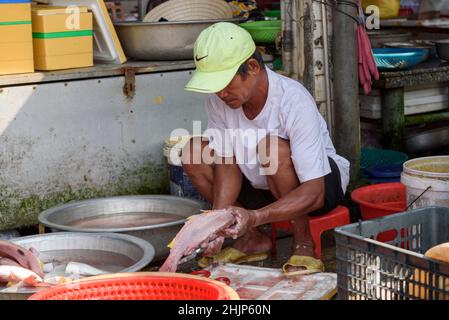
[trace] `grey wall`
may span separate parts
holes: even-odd
[[[123,77],[115,77],[0,88],[0,230],[35,223],[38,212],[58,204],[73,200],[122,194],[137,194],[164,193],[168,191],[167,171],[162,152],[163,143],[175,128],[185,128],[192,132],[192,120],[207,121],[204,106],[205,96],[186,92],[182,89],[190,77],[189,70],[159,74],[142,74],[136,76],[136,96],[128,100],[122,93]]]

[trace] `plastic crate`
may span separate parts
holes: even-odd
[[[339,227],[335,229],[337,251],[336,251],[338,282],[338,295],[340,299],[347,300],[449,300],[449,263],[437,261],[424,256],[425,252],[432,247],[442,243],[449,242],[449,208],[439,207],[429,207],[401,213],[376,219]],[[374,240],[380,233],[393,229],[397,231],[397,237],[388,243],[384,243]]]

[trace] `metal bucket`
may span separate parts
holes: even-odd
[[[152,245],[146,241],[132,236],[114,233],[97,233],[59,232],[57,233],[36,235],[18,238],[10,241],[28,249],[32,247],[38,250],[41,254],[56,260],[62,259],[91,264],[95,262],[101,262],[106,264],[111,263],[123,266],[123,269],[116,271],[106,267],[102,269],[111,273],[134,272],[141,270],[153,260],[155,251]],[[4,293],[0,292],[0,300],[22,300],[26,299],[31,295],[38,291],[35,289],[27,289],[14,293]],[[125,258],[126,262],[105,261],[101,259],[113,259],[118,256]],[[110,256],[106,258],[98,255],[99,251]]]
[[[198,200],[165,195],[144,195],[142,196],[124,196],[94,199],[69,203],[49,209],[41,213],[38,218],[40,223],[50,228],[53,232],[60,231],[91,232],[108,232],[129,234],[145,240],[151,243],[155,249],[155,261],[163,259],[169,254],[169,249],[167,246],[179,231],[189,216],[200,213],[202,209],[208,209],[208,204]],[[175,214],[184,217],[178,220],[164,223],[124,228],[82,228],[69,225],[74,221],[101,215],[113,215],[131,213],[149,213],[152,212],[171,214]]]

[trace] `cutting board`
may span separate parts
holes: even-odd
[[[329,300],[336,294],[337,282],[337,275],[334,273],[320,273],[290,277],[286,277],[283,273],[281,269],[265,268],[260,267],[231,264],[224,264],[207,268],[211,273],[210,278],[225,277],[231,281],[230,285],[239,295],[241,299],[246,300]]]

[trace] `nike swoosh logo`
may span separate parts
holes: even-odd
[[[195,60],[198,62],[206,58],[207,57],[209,56],[207,55],[205,56],[204,56],[200,58],[199,59],[197,55],[195,58]]]

